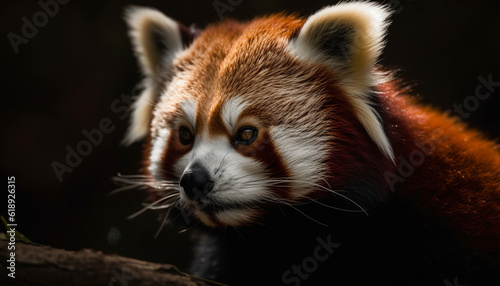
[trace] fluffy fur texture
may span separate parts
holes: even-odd
[[[187,29],[155,10],[136,7],[127,13],[135,50],[145,77],[143,94],[137,99],[127,142],[137,141],[147,135],[144,164],[153,202],[150,208],[167,209],[170,216],[201,221],[196,227],[202,235],[194,259],[192,272],[197,275],[236,285],[305,285],[442,285],[456,280],[464,285],[492,285],[500,283],[500,157],[499,146],[435,110],[418,105],[392,80],[387,79],[376,64],[382,49],[389,11],[385,6],[363,2],[352,2],[324,8],[306,19],[280,14],[257,19],[247,23],[228,21],[206,27],[202,33]],[[338,243],[338,250],[325,249],[328,258],[311,262],[318,244],[324,246],[324,241]]]
[[[325,8],[308,18],[297,37],[291,41],[290,47],[296,56],[310,62],[326,63],[339,74],[339,86],[349,95],[348,99],[353,107],[356,115],[365,128],[367,132],[383,153],[390,159],[394,160],[392,148],[385,134],[377,113],[371,105],[369,97],[373,87],[382,81],[379,74],[373,72],[373,68],[383,48],[383,42],[389,14],[387,10],[380,6],[374,4],[358,2],[352,2],[334,7]]]

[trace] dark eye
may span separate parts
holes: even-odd
[[[245,145],[249,145],[253,143],[257,137],[258,133],[257,129],[254,127],[250,126],[246,126],[241,128],[237,131],[235,140],[235,144]]]
[[[179,130],[179,138],[180,142],[184,145],[189,145],[193,143],[194,139],[194,137],[192,133],[189,129],[185,127],[181,127]]]

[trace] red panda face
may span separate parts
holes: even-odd
[[[185,41],[195,36],[157,11],[146,9],[133,10],[129,15],[132,34],[145,76],[145,90],[136,103],[132,124],[127,140],[131,142],[149,133],[149,149],[145,152],[147,170],[154,181],[172,181],[177,187],[179,206],[191,213],[208,226],[239,226],[256,222],[274,205],[289,204],[311,200],[324,193],[328,195],[332,187],[347,179],[349,169],[342,160],[356,155],[352,150],[352,142],[364,136],[378,153],[390,160],[393,154],[378,117],[368,100],[370,89],[377,80],[372,68],[378,54],[382,33],[377,27],[384,26],[386,11],[377,6],[365,3],[336,6],[322,10],[305,21],[294,17],[276,16],[255,20],[248,24],[226,22],[208,27],[187,48]],[[162,42],[156,48],[153,39],[159,37]]]
[[[214,45],[210,45],[203,35],[187,50],[174,61],[174,69],[178,70],[164,91],[154,111],[149,171],[155,178],[172,177],[178,179],[181,187],[180,200],[184,206],[190,208],[199,219],[208,225],[240,225],[257,219],[273,201],[283,200],[292,202],[308,195],[325,175],[328,152],[328,142],[332,140],[327,121],[327,114],[323,107],[326,100],[321,94],[321,89],[315,86],[315,71],[304,69],[287,53],[288,35],[279,36],[271,35],[265,41],[257,30],[269,27],[267,22],[252,29],[253,35],[242,35],[232,44],[240,47],[235,50],[217,46],[219,42],[226,42],[224,33],[215,29],[206,32],[215,35],[222,35],[222,40],[212,38]],[[209,50],[225,53],[220,61],[212,60],[216,57]],[[211,68],[216,71],[207,74]],[[242,54],[242,50],[250,52]]]

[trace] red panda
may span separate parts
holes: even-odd
[[[202,235],[193,262],[192,274],[232,285],[452,285],[500,285],[500,147],[444,113],[419,105],[395,79],[378,65],[391,12],[386,6],[367,2],[347,2],[324,8],[305,19],[284,14],[271,15],[245,23],[228,20],[208,26],[202,31],[183,26],[154,9],[133,7],[126,13],[134,49],[144,76],[143,91],[134,104],[131,124],[124,142],[131,143],[145,139],[144,159],[145,175],[149,178],[151,206],[168,209],[171,217],[184,218]]]

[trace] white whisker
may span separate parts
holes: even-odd
[[[169,208],[163,219],[159,228],[154,237],[156,239],[166,223],[168,217],[172,209],[173,208]]]
[[[317,200],[304,196],[301,198],[306,198],[310,201],[301,203],[293,201],[294,202],[286,201],[278,201],[281,203],[291,204],[296,206],[298,205],[305,204],[310,202],[314,202],[318,204],[329,208],[334,209],[341,211],[352,212],[362,212],[369,216],[369,215],[363,207],[350,198],[340,193],[345,191],[343,190],[332,190],[330,185],[325,179],[325,183],[331,188],[328,188],[319,184],[300,180],[296,180],[287,178],[269,178],[267,179],[263,179],[250,181],[243,184],[244,187],[254,187],[264,185],[268,187],[283,188],[288,188],[290,183],[293,184],[306,187],[313,187],[318,188],[339,196],[345,199],[356,206],[359,210],[346,209],[329,205]]]
[[[142,190],[148,188],[153,191],[179,191],[180,189],[179,182],[175,180],[152,180],[151,176],[143,175],[123,175],[118,172],[118,176],[112,178],[115,183],[126,185],[109,193],[108,196],[114,195],[121,192],[134,189]]]
[[[295,207],[291,204],[287,203],[288,202],[272,199],[266,199],[271,202],[276,202],[287,205],[288,206],[292,208],[314,222],[326,227],[330,226],[328,225],[323,223],[311,217],[305,213]]]
[[[132,219],[143,213],[153,207],[160,203],[165,201],[171,198],[175,194],[171,194],[171,195],[161,198],[154,202],[147,205],[143,208],[140,210],[127,217],[127,219]]]
[[[340,193],[340,191],[344,191],[342,190],[333,190],[330,188],[328,188],[319,184],[305,181],[289,179],[268,179],[267,182],[279,184],[282,183],[299,183],[307,185],[316,187],[324,190],[339,196],[347,200],[356,206],[361,210],[368,216],[370,216],[369,215],[363,207],[350,198]]]
[[[170,203],[163,204],[159,206],[152,206],[148,208],[151,210],[155,210],[166,209],[171,207],[175,205],[176,205],[176,204],[175,200]]]
[[[347,209],[336,207],[322,203],[322,202],[312,199],[310,201],[321,205],[326,207],[329,208],[341,211],[350,212],[358,213],[360,212],[364,212],[366,215],[366,213],[363,209],[359,210],[355,210]],[[368,214],[367,215],[368,217]]]
[[[118,193],[132,189],[138,188],[139,189],[143,189],[144,187],[145,186],[131,185],[127,185],[129,186],[124,186],[114,190],[107,194],[106,196],[112,196]]]

